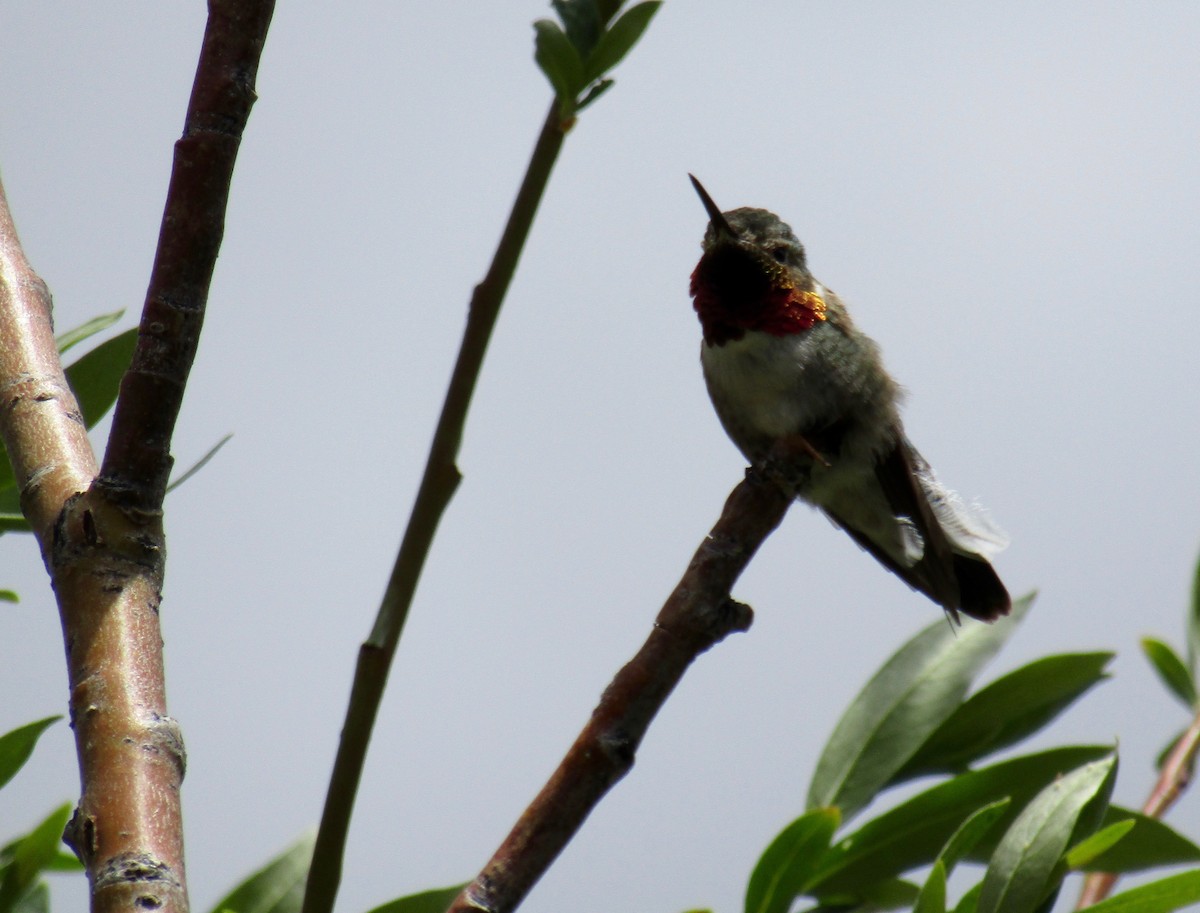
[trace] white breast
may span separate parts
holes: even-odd
[[[817,334],[827,329],[823,323],[806,332],[782,337],[756,331],[748,331],[742,339],[715,346],[702,345],[701,360],[710,395],[720,412],[726,410],[736,412],[742,424],[760,434],[777,437],[793,434],[818,422],[823,416],[827,403],[820,393],[821,379],[812,372]]]

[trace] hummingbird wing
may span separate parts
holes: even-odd
[[[827,514],[878,561],[915,589],[939,603],[957,622],[959,610],[982,621],[992,621],[1010,612],[1010,596],[986,556],[1004,546],[1002,536],[994,528],[973,517],[958,497],[940,485],[921,456],[901,433],[895,445],[875,465],[875,476],[897,520],[910,522],[924,544],[920,556],[910,564],[899,561],[869,537],[822,504]]]

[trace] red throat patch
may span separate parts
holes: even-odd
[[[692,275],[690,288],[694,306],[702,325],[705,341],[710,345],[719,345],[742,338],[746,331],[759,331],[781,337],[806,331],[827,318],[827,306],[823,297],[815,292],[797,289],[788,274],[772,276],[758,288],[742,294],[731,294],[729,289],[720,289],[717,282],[709,282],[703,258]]]

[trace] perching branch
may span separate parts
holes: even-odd
[[[722,516],[696,552],[680,582],[665,603],[645,644],[607,687],[589,721],[556,770],[481,873],[460,894],[447,913],[506,913],[513,911],[570,840],[607,791],[629,771],[646,729],[694,659],[730,633],[748,629],[752,610],[730,599],[730,589],[764,540],[782,520],[791,500],[783,486],[752,470],[727,500]]]
[[[1142,813],[1151,818],[1162,818],[1190,783],[1200,749],[1200,712],[1198,712],[1188,728],[1175,744],[1162,765],[1158,779],[1142,809]],[[1087,875],[1075,909],[1081,910],[1100,902],[1110,894],[1119,877],[1116,873],[1097,872]]]
[[[22,507],[38,538],[58,599],[67,657],[73,719],[83,794],[65,836],[86,866],[96,912],[147,910],[184,913],[188,908],[179,791],[185,763],[180,729],[167,715],[158,611],[164,570],[162,500],[171,463],[170,440],[197,345],[210,280],[221,239],[231,173],[253,97],[254,78],[273,4],[267,0],[212,0],[183,137],[179,142],[134,361],[123,383],[100,477],[75,399],[66,384],[52,334],[49,295],[25,262],[0,193],[0,388],[4,389],[3,434],[21,492]]]

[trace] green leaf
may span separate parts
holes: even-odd
[[[608,90],[613,84],[613,80],[609,79],[601,79],[592,85],[579,101],[576,106],[577,111],[583,110]]]
[[[86,428],[91,428],[104,416],[116,400],[121,380],[130,364],[137,340],[137,328],[132,328],[104,342],[83,356],[66,370],[66,377],[77,398]]]
[[[582,59],[587,57],[595,46],[601,32],[602,24],[596,0],[551,0],[551,4],[558,14],[568,38],[579,53]]]
[[[1124,820],[1102,828],[1073,847],[1066,853],[1065,860],[1067,867],[1074,870],[1083,868],[1102,853],[1108,850],[1122,839],[1134,828],[1136,823],[1132,820]]]
[[[584,85],[588,84],[603,76],[620,62],[628,53],[641,37],[661,4],[660,0],[646,0],[631,7],[616,20],[600,37],[594,49],[588,57],[584,74]]]
[[[839,806],[846,820],[862,809],[897,773],[936,729],[955,711],[980,668],[1001,648],[1027,610],[1031,600],[1027,598],[1014,606],[1012,616],[993,625],[973,624],[956,631],[941,618],[920,632],[891,657],[862,690],[842,716],[821,755],[808,792],[807,807]]]
[[[203,456],[191,467],[167,486],[166,490],[167,494],[182,485],[202,469],[233,436],[231,432],[223,437]]]
[[[64,851],[60,849],[54,858],[47,863],[44,868],[46,872],[79,873],[84,872],[85,868],[78,858],[72,853]]]
[[[65,803],[53,811],[29,833],[12,847],[10,864],[5,867],[0,887],[0,911],[13,909],[30,887],[35,884],[43,870],[57,858],[64,827],[71,814],[72,803]]]
[[[1088,806],[1111,783],[1116,763],[1115,755],[1082,766],[1050,784],[1021,812],[1006,833],[993,855],[984,878],[979,904],[979,913],[1027,913],[1034,910],[1056,890],[1060,879],[1054,877],[1062,856]]]
[[[1049,723],[1094,685],[1106,678],[1105,668],[1115,655],[1108,652],[1053,655],[1034,661],[990,683],[961,704],[918,750],[891,781],[896,783],[924,774],[965,769],[970,763],[1029,737]]]
[[[429,890],[399,898],[374,908],[370,913],[443,913],[468,883],[454,886]]]
[[[56,344],[58,352],[62,354],[78,343],[106,329],[119,321],[124,314],[125,310],[119,310],[111,313],[100,315],[89,320],[83,324],[56,337]]]
[[[923,886],[913,909],[913,913],[946,913],[946,882],[947,874],[944,864],[939,860],[934,864],[930,873]]]
[[[995,826],[995,833],[1009,824],[1030,799],[1063,773],[1112,753],[1111,746],[1069,746],[1007,760],[977,771],[968,772],[929,789],[869,821],[852,834],[835,843],[809,889],[821,896],[854,890],[862,884],[892,877],[919,866],[931,864],[952,836],[968,818],[988,804],[1011,797],[1011,805]],[[969,853],[969,858],[986,860],[996,842],[988,833]]]
[[[0,514],[0,534],[7,532],[30,532],[33,530],[26,519],[19,513],[14,514],[12,513],[4,512]]]
[[[298,913],[302,904],[306,878],[315,842],[315,831],[306,834],[237,886],[212,908],[212,913],[221,913],[226,910],[236,913]]]
[[[937,862],[942,863],[946,878],[952,873],[958,862],[966,857],[1007,813],[1012,801],[1006,797],[981,807],[964,821],[950,838],[939,854]]]
[[[1135,826],[1124,839],[1085,864],[1085,870],[1128,873],[1161,866],[1200,863],[1200,847],[1162,821],[1116,805],[1109,805],[1101,825],[1108,827],[1123,821],[1135,821]]]
[[[1190,710],[1195,708],[1198,704],[1196,687],[1189,669],[1175,651],[1167,644],[1161,640],[1149,636],[1141,638],[1141,648],[1165,687]]]
[[[1165,743],[1156,756],[1154,766],[1155,770],[1161,771],[1164,766],[1182,738],[1188,733],[1189,729],[1185,728],[1178,731]]]
[[[1172,876],[1120,893],[1087,908],[1088,913],[1169,913],[1200,902],[1200,870],[1194,870]]]
[[[1193,575],[1190,604],[1186,625],[1187,650],[1189,659],[1189,666],[1194,679],[1200,679],[1200,560],[1198,560]]]
[[[32,885],[8,908],[0,907],[6,913],[50,913],[49,890],[48,886],[44,879],[40,879]]]
[[[548,19],[539,19],[534,22],[535,34],[535,60],[553,87],[564,117],[568,116],[574,111],[576,98],[586,85],[583,78],[583,63],[577,50],[556,22]]]
[[[56,715],[39,720],[13,730],[0,737],[0,788],[7,784],[29,758],[40,736],[48,727],[62,717]]]
[[[19,596],[15,591],[4,589],[0,591],[0,601],[14,603],[19,603]]]
[[[887,879],[883,881],[864,885],[854,892],[827,900],[816,907],[810,909],[805,913],[878,913],[882,911],[911,908],[920,894],[920,889],[910,882],[899,879]]]
[[[840,822],[840,816],[836,808],[823,808],[809,811],[786,827],[771,843],[760,858],[751,875],[746,892],[744,908],[747,913],[787,913],[796,897],[803,893],[821,859],[829,848],[832,837]]]

